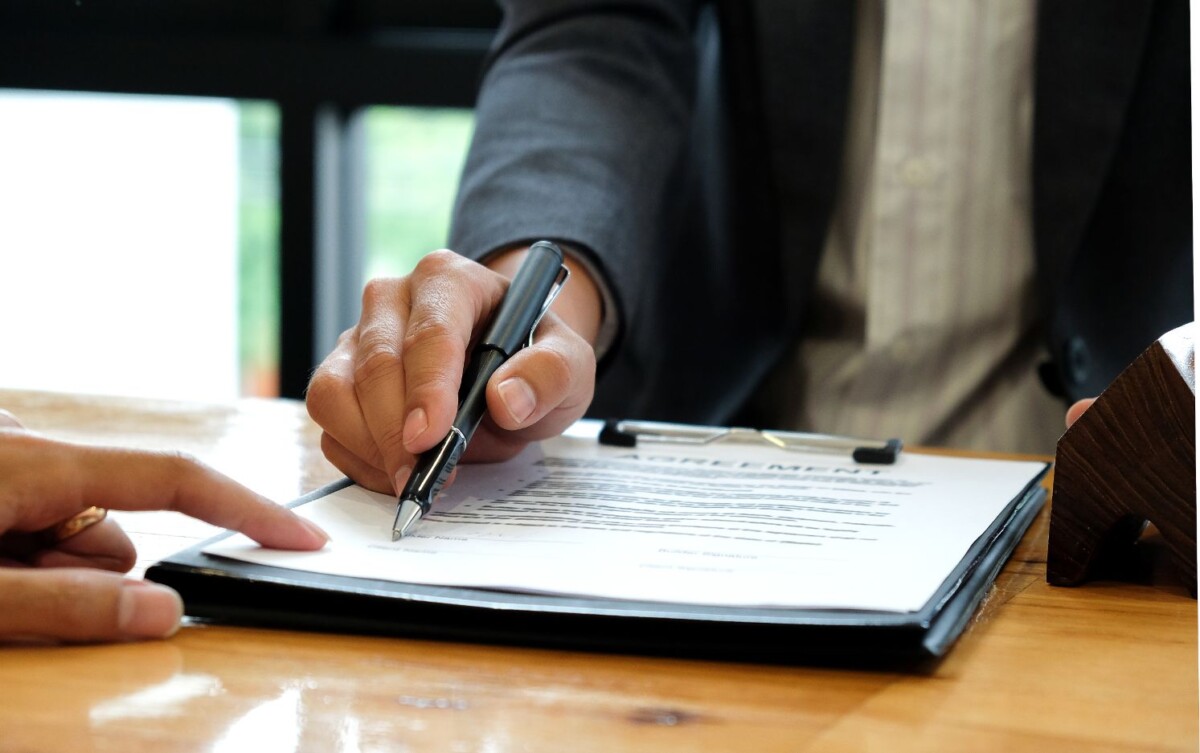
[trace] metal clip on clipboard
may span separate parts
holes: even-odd
[[[843,436],[798,432],[791,432],[734,427],[703,426],[662,422],[608,419],[599,433],[599,443],[612,446],[633,447],[639,442],[704,445],[719,442],[729,442],[771,445],[785,450],[808,451],[849,452],[856,462],[874,464],[893,464],[902,450],[901,439],[875,440]]]

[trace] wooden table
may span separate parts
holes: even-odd
[[[1198,746],[1196,602],[1162,573],[1141,584],[1103,582],[1076,589],[1051,588],[1044,581],[1048,516],[1043,513],[1001,575],[970,628],[946,660],[928,674],[782,667],[195,625],[167,641],[105,646],[0,648],[0,751],[443,751],[813,751],[1195,751]],[[185,450],[274,499],[285,501],[339,476],[317,450],[317,432],[298,402],[250,401],[218,406],[0,391],[0,403],[38,432],[78,441]],[[143,553],[140,567],[215,531],[167,512],[119,515]]]

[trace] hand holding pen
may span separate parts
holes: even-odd
[[[314,373],[307,395],[308,411],[323,430],[322,451],[334,465],[362,486],[393,495],[405,485],[419,456],[445,439],[458,412],[459,392],[472,344],[482,336],[508,287],[508,278],[522,262],[526,249],[517,249],[488,260],[490,269],[444,249],[427,255],[407,277],[370,281],[364,292],[362,317],[357,325],[342,335],[337,346]],[[557,435],[583,415],[592,399],[596,360],[591,345],[601,319],[600,298],[585,271],[572,267],[570,282],[537,327],[533,345],[520,350],[496,370],[485,386],[486,413],[463,458],[470,462],[504,460],[520,451],[526,444]]]
[[[442,441],[420,455],[398,497],[397,510],[392,531],[393,540],[403,537],[422,516],[429,512],[433,501],[462,457],[487,408],[486,393],[488,383],[499,368],[522,348],[532,344],[533,332],[569,276],[561,249],[549,242],[541,241],[531,247],[483,334],[475,343],[460,386],[458,411],[448,433]]]

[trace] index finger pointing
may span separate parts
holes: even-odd
[[[239,531],[265,546],[288,549],[320,549],[329,539],[318,527],[209,467],[181,454],[74,445],[29,435],[6,438],[0,453],[0,469],[5,469],[6,493],[0,500],[0,530],[39,530],[93,505],[121,510],[174,510],[221,527]]]

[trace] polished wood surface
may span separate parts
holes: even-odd
[[[0,647],[0,751],[480,751],[917,751],[1197,751],[1198,741],[1196,602],[1168,574],[1150,568],[1144,583],[1095,582],[1080,588],[1056,588],[1045,584],[1047,515],[1043,512],[1005,569],[972,624],[945,661],[924,674],[709,662],[354,636],[191,625],[167,641],[103,646]],[[247,401],[221,406],[0,391],[0,403],[37,432],[77,441],[189,451],[268,496],[285,501],[339,476],[318,453],[316,432],[300,404],[283,401]],[[211,528],[164,512],[118,515],[140,547],[144,565],[211,533]]]

